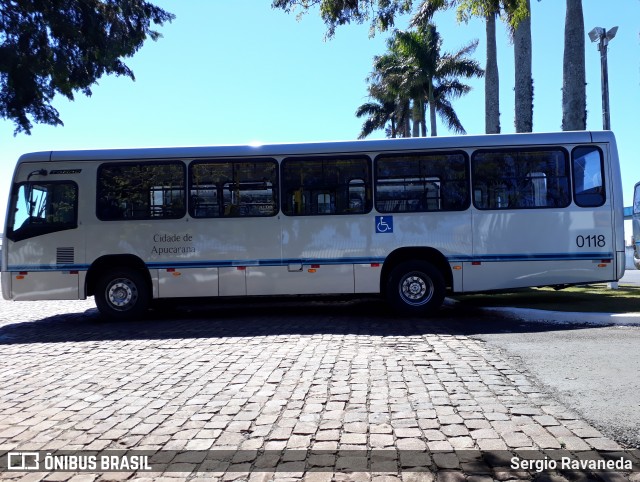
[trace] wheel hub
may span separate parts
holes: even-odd
[[[412,299],[417,299],[423,296],[426,292],[426,286],[423,280],[414,276],[407,279],[403,285],[403,290],[405,293],[405,295]]]
[[[137,291],[135,285],[129,280],[123,279],[114,280],[108,287],[107,292],[109,302],[116,308],[125,308],[134,302],[137,297]]]
[[[425,278],[415,273],[405,276],[400,285],[400,295],[406,302],[415,305],[421,305],[426,303],[433,297],[434,287],[429,278]]]

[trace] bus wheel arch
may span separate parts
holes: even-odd
[[[152,284],[150,274],[144,263],[140,258],[130,255],[115,255],[101,257],[93,263],[87,275],[87,295],[94,295],[96,304],[101,314],[112,319],[130,319],[145,312],[149,305],[152,295]]]
[[[442,305],[447,289],[452,287],[453,281],[452,273],[448,262],[442,253],[432,248],[402,248],[393,252],[388,256],[383,265],[381,276],[381,292],[396,309],[407,314],[423,315],[432,313]]]

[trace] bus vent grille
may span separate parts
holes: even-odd
[[[58,247],[56,255],[56,264],[74,264],[74,247]]]

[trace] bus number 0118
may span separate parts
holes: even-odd
[[[579,235],[576,238],[576,243],[577,247],[581,248],[586,247],[590,248],[593,247],[605,247],[606,243],[605,235],[589,235],[585,236]]]

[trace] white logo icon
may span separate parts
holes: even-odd
[[[36,452],[8,452],[8,470],[24,471],[29,470],[39,470],[39,454]]]

